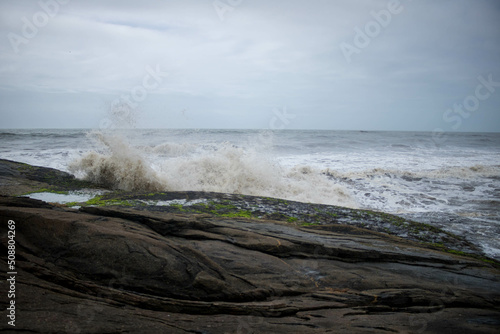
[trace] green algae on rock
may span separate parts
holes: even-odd
[[[256,333],[277,333],[318,334],[332,331],[354,333],[420,332],[423,327],[427,333],[460,332],[495,333],[500,329],[500,272],[493,265],[468,257],[429,248],[424,244],[344,224],[320,224],[307,227],[275,220],[220,217],[212,214],[172,213],[161,210],[171,206],[123,206],[119,204],[87,205],[75,210],[24,197],[0,197],[0,234],[6,235],[8,218],[16,222],[17,282],[16,302],[24,310],[16,323],[16,330],[33,333],[85,332],[90,333],[138,332],[143,333],[234,333],[244,326]],[[221,199],[219,209],[228,210],[222,194],[212,194],[211,200]],[[164,193],[160,198],[174,200],[179,194]]]
[[[412,221],[396,216],[380,212],[317,204],[306,203],[263,197],[245,195],[187,191],[188,192],[171,192],[151,193],[129,192],[118,191],[120,192],[110,192],[80,205],[108,206],[113,205],[157,212],[177,213],[209,214],[221,217],[242,217],[262,219],[271,219],[304,226],[327,225],[335,224],[346,225],[401,237],[408,240],[425,243],[431,246],[435,244],[437,249],[447,249],[477,255],[483,255],[477,247],[463,238],[442,230],[431,225]]]
[[[354,209],[329,205],[305,203],[273,198],[244,195],[188,191],[182,192],[136,192],[107,190],[98,185],[76,179],[70,174],[49,168],[38,167],[6,160],[0,160],[0,181],[3,187],[0,194],[13,195],[40,193],[56,193],[61,195],[59,200],[52,198],[51,202],[62,203],[69,207],[108,206],[125,207],[156,212],[194,214],[208,214],[221,217],[269,219],[286,222],[290,224],[312,228],[324,225],[346,225],[395,236],[424,244],[435,249],[451,252],[459,252],[476,256],[484,256],[479,248],[461,237],[428,224],[420,223],[382,212]],[[84,191],[95,196],[86,200],[70,200],[69,193],[78,191]],[[66,199],[63,194],[69,195]]]

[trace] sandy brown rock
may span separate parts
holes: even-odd
[[[350,333],[497,333],[500,328],[500,270],[487,263],[474,259],[436,251],[402,239],[351,227],[339,229],[328,225],[305,227],[292,226],[283,222],[237,218],[219,218],[207,215],[180,215],[120,208],[85,207],[79,211],[53,206],[43,202],[22,198],[0,197],[1,241],[2,253],[6,254],[8,219],[16,221],[17,297],[16,331],[39,333]],[[5,257],[2,257],[2,274],[7,272]]]

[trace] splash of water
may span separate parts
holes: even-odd
[[[133,191],[208,191],[273,197],[308,202],[356,207],[356,202],[347,189],[340,185],[336,184],[319,170],[308,167],[285,168],[260,151],[260,147],[241,148],[225,143],[195,151],[192,145],[180,146],[160,145],[140,151],[130,145],[121,137],[98,132],[92,134],[101,148],[101,153],[90,151],[70,165],[70,170],[78,176],[93,182],[99,183],[111,188]]]
[[[147,163],[139,152],[133,148],[127,145],[123,139],[117,136],[106,135],[100,132],[93,132],[88,135],[94,138],[106,148],[104,153],[100,153],[93,151],[71,163],[69,167],[70,171],[92,182],[100,184],[113,189],[145,191],[159,191],[166,188],[166,184]]]

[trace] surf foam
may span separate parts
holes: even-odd
[[[157,174],[144,159],[139,151],[127,145],[123,139],[117,136],[109,136],[98,132],[89,134],[105,147],[105,153],[100,153],[93,151],[86,154],[81,158],[71,163],[69,167],[69,171],[81,176],[85,179],[115,189],[145,191],[159,191],[166,188],[166,184]]]
[[[207,146],[202,144],[196,151],[191,147],[179,147],[163,144],[140,151],[130,145],[120,136],[94,132],[90,136],[95,139],[99,150],[86,153],[83,157],[71,163],[69,170],[79,177],[117,189],[132,191],[206,191],[275,197],[284,199],[352,207],[359,207],[347,189],[331,180],[319,170],[307,166],[288,168],[281,166],[256,147],[237,147],[228,143]]]

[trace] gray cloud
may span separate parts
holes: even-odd
[[[135,104],[140,116],[138,125],[145,127],[205,127],[224,128],[239,127],[264,128],[269,126],[273,108],[285,106],[296,116],[289,126],[295,128],[362,129],[373,130],[422,130],[497,131],[500,124],[500,87],[454,130],[453,123],[442,118],[445,111],[475,92],[479,76],[491,76],[500,83],[500,7],[495,0],[421,1],[400,0],[342,1],[229,1],[221,0],[233,9],[218,13],[211,1],[71,1],[43,0],[39,2],[10,0],[0,2],[0,30],[3,38],[0,44],[0,110],[3,120],[2,127],[96,127],[119,97],[130,94],[145,80],[147,66],[169,73],[155,89],[147,90],[147,97]],[[367,45],[355,44],[359,30],[372,35]],[[347,60],[341,48],[342,42],[358,49]],[[390,8],[397,8],[399,12],[383,18]],[[23,42],[12,42],[13,34],[24,38]],[[36,33],[27,27],[26,20],[35,26]],[[29,119],[38,119],[34,125]]]

